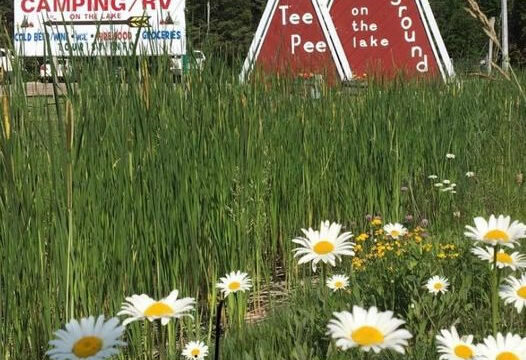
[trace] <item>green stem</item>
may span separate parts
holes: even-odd
[[[72,179],[72,164],[70,158],[66,171],[67,210],[68,220],[67,237],[68,235],[67,258],[66,281],[66,318],[69,319],[74,316],[74,309],[72,293],[73,293],[72,286],[73,281],[72,270],[72,257],[73,235],[73,211],[72,204],[73,200]]]
[[[493,335],[496,336],[497,334],[498,323],[499,319],[498,312],[499,305],[498,290],[498,273],[499,273],[497,265],[497,255],[499,251],[499,247],[497,244],[494,248],[493,268],[492,271],[492,295],[492,325]]]
[[[149,321],[145,319],[144,321],[145,321],[147,329],[146,340],[147,348],[145,354],[149,354],[149,357],[146,358],[149,360],[153,360],[154,358],[154,331],[153,326],[154,328],[154,323]]]
[[[321,267],[322,265],[321,270],[322,279],[320,286],[321,284],[322,293],[325,293],[327,274],[326,264],[322,262]]]

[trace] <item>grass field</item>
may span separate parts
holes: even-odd
[[[44,359],[54,332],[70,319],[99,314],[115,316],[126,296],[144,293],[160,299],[174,289],[197,300],[195,318],[173,321],[166,327],[135,322],[126,329],[122,359],[176,359],[187,340],[200,339],[208,343],[213,357],[214,321],[219,294],[215,284],[223,274],[237,269],[249,273],[255,286],[243,296],[227,298],[221,359],[438,359],[434,337],[439,330],[455,325],[463,334],[474,334],[477,342],[492,333],[490,267],[469,253],[474,242],[463,235],[465,225],[473,224],[473,217],[505,214],[526,222],[526,189],[521,176],[526,169],[526,104],[514,84],[503,80],[490,81],[467,77],[453,84],[395,82],[385,85],[372,85],[357,93],[341,88],[323,89],[321,99],[311,99],[303,83],[274,79],[239,85],[236,71],[217,64],[174,85],[163,72],[152,72],[141,80],[131,71],[124,84],[109,67],[94,63],[83,68],[81,79],[56,106],[52,98],[26,99],[15,85],[3,108],[3,132],[0,142],[0,356],[4,359]],[[350,310],[353,305],[390,310],[407,321],[406,327],[413,335],[405,356],[387,352],[375,355],[357,350],[338,351],[325,331],[334,311]],[[364,232],[374,234],[362,243],[362,264],[347,258],[334,269],[326,267],[314,274],[309,265],[298,265],[292,251],[302,228],[317,227],[325,219],[341,223],[356,236]],[[400,253],[387,249],[381,257],[373,239],[375,230],[366,219],[366,215],[382,215],[383,223],[402,222],[412,230],[425,219],[429,222],[421,239],[407,238]],[[501,302],[499,331],[526,335],[526,315]],[[334,294],[321,284],[326,275],[346,272],[351,278],[350,291]],[[427,293],[422,284],[433,275],[445,275],[452,285],[449,292],[438,297]],[[433,184],[445,178],[456,184],[456,194],[441,191]],[[440,178],[434,181],[427,177],[433,173]]]

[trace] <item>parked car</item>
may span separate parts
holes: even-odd
[[[10,50],[4,48],[0,48],[0,79],[6,78],[10,77],[13,71],[13,66],[14,58]]]
[[[64,78],[71,75],[71,68],[70,64],[69,59],[65,58],[49,58],[45,60],[45,63],[40,66],[40,75],[39,77],[42,82],[46,82],[51,80],[53,76],[51,63],[53,60],[58,80],[64,80]]]
[[[176,76],[180,76],[187,73],[189,71],[195,69],[199,71],[202,71],[205,65],[206,57],[201,50],[195,50],[189,55],[176,55],[172,57],[170,69]]]

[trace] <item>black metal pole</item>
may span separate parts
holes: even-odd
[[[215,360],[219,360],[220,356],[220,348],[221,326],[221,318],[222,310],[224,302],[224,299],[221,299],[218,304],[217,306],[216,319],[216,324],[215,345],[215,349],[214,358]]]

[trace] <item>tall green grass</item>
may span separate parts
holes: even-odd
[[[9,90],[11,136],[0,140],[0,355],[6,359],[42,359],[52,332],[70,318],[102,313],[116,314],[125,296],[142,292],[161,298],[177,287],[182,295],[198,298],[197,321],[171,325],[169,335],[172,339],[198,335],[211,338],[216,296],[215,281],[227,271],[242,269],[256,278],[253,307],[262,305],[268,283],[282,279],[291,289],[308,269],[297,267],[291,252],[291,242],[302,227],[317,226],[324,218],[339,221],[350,227],[364,223],[364,214],[380,214],[394,222],[409,214],[432,220],[434,232],[460,233],[472,216],[494,212],[526,219],[524,186],[517,185],[515,176],[526,168],[526,106],[509,82],[462,79],[459,84],[397,82],[382,86],[372,85],[357,94],[345,88],[324,89],[320,100],[305,95],[304,85],[279,78],[238,84],[237,71],[213,59],[202,73],[189,74],[181,84],[174,84],[165,70],[168,59],[162,59],[158,71],[150,70],[147,81],[138,75],[136,59],[121,59],[122,75],[115,76],[115,65],[99,61],[73,63],[80,77],[77,83],[68,82],[67,93],[56,102],[53,98],[25,98],[20,83]],[[455,197],[436,192],[427,177],[432,172],[455,179],[459,190]],[[75,116],[72,152],[66,148],[66,101],[70,101]],[[128,351],[131,358],[143,358],[140,328],[134,327]],[[68,166],[72,166],[71,195],[68,199]],[[463,173],[475,170],[477,178],[469,183]],[[445,153],[456,153],[456,160],[446,161]],[[452,212],[461,211],[461,219],[453,221]],[[244,311],[244,302],[229,304]]]

